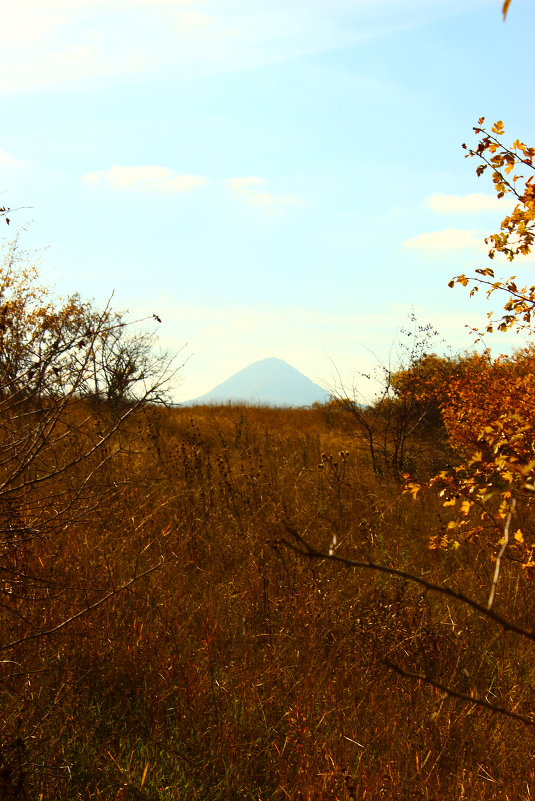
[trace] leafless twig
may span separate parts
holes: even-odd
[[[8,644],[0,645],[0,651],[8,650],[28,641],[54,634],[75,620],[88,613],[108,600],[112,597],[125,590],[135,582],[153,572],[163,565],[163,558],[155,565],[138,575],[133,576],[130,580],[111,591],[93,603],[80,610],[76,613],[50,629],[45,630],[34,633],[21,638]]]
[[[462,700],[487,709],[523,723],[528,726],[535,726],[535,718],[529,717],[513,712],[503,707],[491,703],[484,699],[462,693],[427,676],[409,671],[404,669],[385,658],[383,661],[386,666],[395,672],[404,677],[423,682],[432,686],[449,696]]]
[[[504,532],[503,542],[497,557],[492,583],[487,606],[487,610],[491,610],[493,605],[497,584],[499,576],[501,563],[502,558],[509,544],[509,529],[512,515],[516,505],[516,499],[513,498],[512,505],[507,517]]]
[[[509,631],[535,642],[535,632],[522,627],[496,613],[484,605],[458,591],[448,587],[430,582],[422,577],[397,568],[391,567],[370,561],[359,561],[340,556],[334,553],[327,553],[316,549],[303,539],[296,530],[285,524],[285,528],[293,538],[294,542],[282,538],[279,542],[299,554],[310,558],[333,562],[350,567],[370,570],[381,573],[419,585],[431,592],[434,592],[453,599],[478,612],[484,617],[501,626],[505,631]]]

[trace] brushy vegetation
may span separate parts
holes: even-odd
[[[376,474],[352,433],[350,416],[330,408],[287,410],[238,407],[167,409],[148,407],[135,411],[107,445],[114,456],[83,472],[84,494],[71,493],[61,524],[19,539],[10,576],[5,558],[2,571],[1,738],[0,796],[4,799],[345,799],[528,799],[535,780],[533,729],[492,710],[457,699],[429,684],[398,675],[387,662],[521,715],[533,709],[533,643],[508,634],[472,610],[407,582],[301,557],[281,544],[294,529],[322,549],[337,536],[338,553],[395,566],[457,589],[485,603],[493,570],[487,547],[474,542],[454,552],[428,548],[429,536],[447,528],[447,511],[435,496],[416,502],[390,478]],[[503,564],[495,610],[530,628],[535,606],[531,583],[509,562]],[[75,471],[68,483],[58,475],[53,495],[59,498],[77,486]],[[75,403],[65,414],[77,416],[77,430],[85,418]],[[50,634],[43,634],[94,604],[99,604]]]
[[[148,334],[133,335],[122,314],[96,310],[75,296],[60,303],[36,285],[32,269],[18,270],[12,250],[7,269],[0,270],[0,797],[3,801],[238,800],[359,801],[365,799],[529,801],[535,785],[534,701],[535,445],[532,347],[492,361],[490,354],[442,358],[417,345],[404,369],[386,373],[385,391],[367,409],[343,396],[323,407],[299,410],[238,407],[163,408],[169,365]],[[499,197],[511,192],[519,203],[488,244],[511,259],[529,252],[535,240],[534,176],[508,175],[517,167],[533,169],[535,151],[517,140],[510,150],[502,145],[503,122],[486,131],[479,120],[478,175],[490,166]],[[451,281],[505,296],[504,315],[496,321],[491,312],[487,329],[533,331],[535,287],[518,287],[514,275],[502,282],[487,268]]]

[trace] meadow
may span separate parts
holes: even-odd
[[[88,411],[88,402],[71,399],[46,427],[38,416],[42,438],[9,485],[4,476],[15,474],[10,454],[22,452],[21,421],[32,412],[19,409],[11,434],[3,417],[0,506],[2,535],[0,606],[0,797],[6,801],[165,799],[169,801],[423,799],[437,801],[531,799],[535,782],[533,641],[505,630],[473,608],[409,580],[296,553],[306,543],[320,551],[401,570],[486,603],[494,569],[493,550],[475,537],[458,549],[429,548],[431,540],[447,530],[449,510],[435,492],[412,498],[394,472],[375,470],[350,413],[333,405],[302,410],[234,406],[175,408],[141,405],[117,425],[105,405]],[[502,567],[493,611],[531,630],[535,604],[529,572],[519,570],[512,545]],[[415,433],[408,443],[411,469],[424,479],[452,459],[439,427]]]

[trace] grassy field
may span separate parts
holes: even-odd
[[[473,609],[408,581],[299,555],[287,547],[295,532],[321,551],[336,542],[336,554],[398,568],[486,602],[494,569],[487,545],[469,542],[457,551],[429,550],[429,539],[447,528],[447,511],[433,494],[415,502],[392,476],[374,473],[365,449],[357,442],[351,417],[328,409],[290,410],[232,407],[140,410],[106,440],[105,457],[85,458],[41,485],[31,478],[1,496],[2,536],[0,634],[0,799],[35,801],[136,799],[178,801],[297,799],[524,800],[535,795],[535,728],[491,709],[455,697],[432,684],[399,674],[392,665],[516,714],[529,717],[534,708],[534,642],[509,634]],[[494,610],[531,630],[535,608],[533,587],[511,559],[504,561]],[[83,413],[69,408],[58,445],[42,452],[49,464],[98,434],[98,422],[85,423]],[[432,433],[427,442],[412,442],[414,468],[425,472],[445,457]]]

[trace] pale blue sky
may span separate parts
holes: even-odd
[[[471,343],[463,324],[478,322],[478,308],[460,289],[448,290],[449,277],[485,263],[484,234],[495,230],[507,207],[495,201],[487,178],[478,180],[461,147],[480,115],[506,122],[506,140],[535,141],[533,30],[535,7],[531,0],[513,0],[506,24],[502,22],[500,0],[123,0],[19,0],[16,5],[0,0],[2,27],[0,31],[0,203],[32,207],[14,214],[12,227],[30,224],[20,238],[23,248],[47,248],[40,256],[46,278],[64,293],[76,290],[103,303],[114,289],[116,306],[163,318],[159,331],[166,345],[189,356],[176,391],[178,401],[201,394],[257,358],[281,357],[318,382],[330,382],[334,363],[348,384],[353,373],[370,368],[371,350],[384,360],[413,306],[422,322],[432,321],[456,349]],[[535,262],[530,256],[516,271],[528,275]]]

